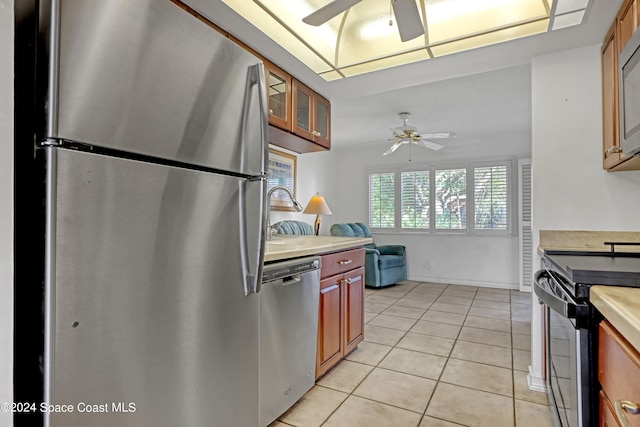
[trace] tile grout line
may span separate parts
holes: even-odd
[[[461,333],[467,321],[476,300],[502,302],[497,300],[478,298],[478,292],[481,288],[476,286],[472,298],[460,295],[447,295],[446,290],[453,286],[459,286],[450,284],[440,284],[446,286],[437,293],[435,292],[428,292],[427,294],[435,296],[435,300],[429,302],[424,309],[416,307],[395,305],[422,284],[431,282],[423,282],[411,281],[415,283],[412,287],[406,289],[402,295],[398,297],[393,297],[395,301],[387,306],[384,310],[378,313],[372,312],[367,312],[375,315],[364,324],[385,329],[401,331],[402,333],[392,346],[371,341],[365,341],[372,344],[383,345],[390,347],[377,363],[373,365],[354,360],[349,360],[350,362],[371,367],[370,371],[353,387],[349,393],[319,384],[315,385],[324,389],[338,391],[347,395],[334,410],[331,411],[321,423],[320,426],[324,426],[329,420],[344,404],[352,395],[356,397],[420,415],[418,426],[423,422],[436,390],[439,384],[450,384],[471,390],[480,391],[499,396],[508,397],[502,394],[478,389],[470,386],[466,386],[448,382],[442,380],[443,374],[451,359],[465,361],[504,369],[504,366],[498,366],[490,363],[486,363],[463,359],[452,356],[454,349],[458,342],[467,342],[475,344],[483,344],[478,342],[462,340],[460,338]],[[371,374],[377,368],[412,376],[430,380],[435,382],[434,388],[427,401],[425,408],[422,413],[386,402],[359,396],[354,393]],[[437,379],[434,379],[401,371],[397,371],[391,368],[385,367],[381,367],[380,365],[394,349],[400,349],[438,356],[445,359],[442,369],[439,374]],[[453,302],[442,301],[444,303],[458,305],[468,307],[460,325],[422,318],[429,312],[457,314],[462,313],[455,313],[433,309],[433,305],[437,303],[442,296],[461,298],[468,298],[471,302],[469,306]],[[446,356],[440,354],[400,347],[398,345],[410,332],[421,335],[453,340],[451,347]],[[372,321],[392,307],[410,309],[424,310],[424,312],[419,318],[405,317],[400,315],[388,314],[387,315],[414,321],[406,330],[391,328],[385,326],[371,325]],[[512,417],[515,427],[516,419],[516,395],[514,374],[515,370],[515,366],[513,340],[515,332],[513,328],[513,317],[514,309],[513,304],[519,304],[526,308],[526,304],[521,304],[519,300],[514,300],[512,290],[509,290],[509,311],[497,308],[476,306],[474,307],[488,310],[494,310],[508,312],[510,316],[508,320],[510,344],[510,358],[511,386],[513,410]],[[432,323],[439,323],[460,327],[454,339],[447,337],[443,337],[433,334],[427,334],[419,332],[412,332],[412,329],[421,321],[428,321]],[[480,329],[489,331],[500,332],[500,330],[483,327],[473,328]],[[507,320],[494,317],[481,316],[473,314],[475,316],[496,320]],[[365,305],[367,300],[371,295],[375,295],[375,291],[365,296]],[[456,422],[442,419],[438,417],[431,417],[456,424]],[[294,426],[278,419],[278,421],[287,426]],[[502,295],[501,291],[495,295]],[[384,304],[373,301],[371,303]],[[502,348],[507,347],[498,346]]]
[[[444,364],[436,382],[434,389],[429,398],[423,414],[419,424],[420,425],[427,415],[426,414],[427,410],[428,410],[434,395],[439,384],[441,384],[441,379],[444,372],[448,364],[454,349],[457,343],[463,328],[469,312],[477,294],[477,287],[474,293],[474,298],[471,299],[471,304],[468,309],[463,320],[457,335],[451,348]],[[447,288],[444,289],[443,292],[449,287],[447,284]],[[444,420],[448,422],[451,420]]]
[[[328,415],[320,425],[320,427],[324,426],[325,424],[333,415],[346,401],[349,397],[353,396],[355,391],[369,376],[379,365],[393,348],[395,348],[395,344],[385,355],[363,378],[348,394],[346,398]],[[408,333],[408,329],[402,336],[398,341],[398,342]],[[379,402],[389,406],[394,406],[387,403]],[[369,323],[369,322],[374,319],[370,319],[365,325]],[[413,289],[419,284],[417,284],[411,289]],[[395,301],[393,304],[389,305],[389,307],[395,304]],[[378,315],[382,313],[378,313],[374,318],[378,316]],[[361,363],[352,361],[350,362],[357,363]],[[363,364],[367,366],[372,366],[370,365]],[[407,410],[404,408],[398,408],[401,409]],[[364,331],[364,324],[363,326],[363,333]],[[365,304],[366,302],[366,296],[365,298]],[[414,326],[417,321],[414,322]],[[347,358],[342,360],[348,360]],[[375,401],[371,399],[367,400]],[[406,291],[405,295],[408,293]],[[329,387],[321,386],[327,388]],[[356,395],[355,395],[357,397],[361,397]],[[331,389],[334,390],[336,389]]]

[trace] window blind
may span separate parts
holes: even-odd
[[[496,166],[480,167],[474,168],[474,199],[475,209],[474,228],[477,230],[508,230],[508,200],[508,168],[505,164]]]
[[[466,220],[466,169],[435,170],[435,207],[436,229],[445,230],[466,229],[467,225]]]
[[[430,195],[429,180],[429,171],[412,171],[401,173],[401,216],[403,229],[429,229],[430,224],[429,219],[429,199]]]
[[[369,210],[368,215],[370,228],[395,228],[395,172],[386,172],[384,173],[373,173],[369,174]]]

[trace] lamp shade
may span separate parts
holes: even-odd
[[[307,214],[326,215],[332,215],[332,212],[328,205],[323,197],[319,195],[316,195],[311,198],[303,212],[303,213]]]

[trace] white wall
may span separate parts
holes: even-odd
[[[12,402],[13,384],[13,286],[13,77],[14,73],[13,66],[14,17],[13,0],[0,0],[0,196],[0,352],[0,402]],[[0,412],[0,425],[11,425],[12,420],[11,414]]]
[[[539,229],[640,231],[640,226],[640,171],[608,173],[602,169],[601,148],[602,144],[601,77],[600,46],[596,45],[535,58],[532,65],[532,224],[535,248],[539,243]],[[534,302],[532,345],[532,376],[538,379],[542,375],[541,350],[540,312]],[[539,263],[539,257],[535,262],[534,269]]]
[[[297,168],[296,199],[304,208],[310,200],[312,196],[318,193],[324,197],[327,203],[335,214],[336,208],[334,193],[334,175],[335,165],[333,160],[334,156],[333,151],[298,154],[276,146],[271,148],[297,156]],[[313,225],[316,217],[315,215],[293,212],[271,211],[271,224],[287,219],[292,219],[306,222]],[[329,235],[329,230],[332,223],[332,216],[321,216],[322,222],[320,228],[320,235]]]
[[[409,279],[415,280],[509,288],[517,288],[519,283],[518,268],[518,236],[491,237],[474,235],[429,234],[392,234],[374,233],[376,244],[404,244],[407,248]],[[445,150],[433,151],[422,148],[405,146],[389,157],[380,155],[388,148],[388,143],[359,145],[351,148],[335,149],[335,172],[336,185],[335,194],[337,205],[333,219],[336,222],[367,222],[367,186],[366,169],[384,166],[403,167],[410,165],[419,165],[444,167],[460,165],[470,161],[524,158],[530,156],[530,136],[527,131],[519,134],[485,135],[479,136],[475,144],[465,150]],[[518,169],[515,161],[514,169]]]

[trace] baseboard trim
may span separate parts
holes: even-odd
[[[529,366],[529,372],[527,376],[528,386],[529,390],[540,392],[547,392],[548,390],[545,379],[539,376],[533,375],[531,371],[532,371],[531,366]]]
[[[471,280],[450,278],[434,277],[409,277],[408,280],[423,282],[437,283],[459,285],[474,286],[494,288],[500,289],[519,290],[519,283],[501,283],[490,281]]]

